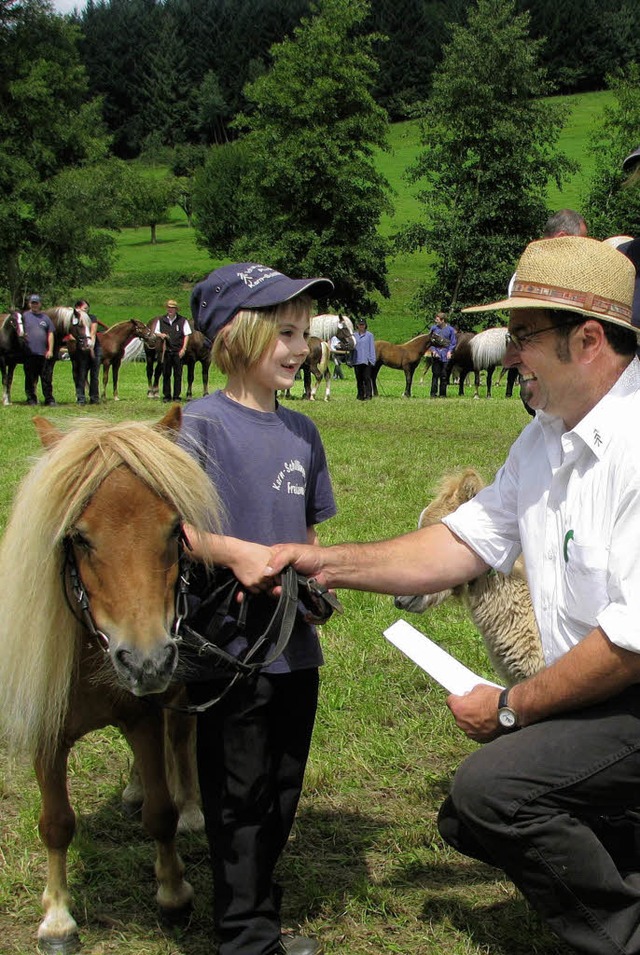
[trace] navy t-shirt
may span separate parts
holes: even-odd
[[[284,542],[307,542],[307,528],[334,516],[336,508],[324,450],[316,425],[307,416],[278,405],[275,412],[260,412],[241,405],[229,398],[221,391],[194,401],[185,406],[179,443],[201,463],[218,492],[223,509],[222,526],[224,534],[267,545]],[[267,667],[267,672],[279,673],[321,665],[322,657],[316,630],[299,615],[290,641],[283,655]],[[276,607],[273,599],[266,596],[259,616],[261,633]],[[239,654],[245,645],[239,638],[226,648]]]
[[[52,321],[49,316],[42,312],[36,314],[30,310],[23,313],[23,324],[27,347],[29,353],[42,356],[46,355],[48,344],[48,337],[49,333],[55,333],[55,329]]]

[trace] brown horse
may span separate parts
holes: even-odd
[[[136,337],[143,341],[155,344],[158,339],[144,323],[136,319],[131,319],[116,324],[110,327],[104,332],[99,332],[98,337],[101,343],[102,353],[101,363],[103,372],[102,393],[101,398],[106,400],[106,394],[110,368],[113,373],[113,400],[119,400],[118,389],[118,379],[120,366],[124,357],[126,346]],[[66,343],[72,359],[75,346],[74,340],[70,340]]]
[[[413,377],[417,367],[428,348],[432,346],[445,347],[448,343],[433,331],[415,337],[403,344],[393,344],[382,339],[375,342],[376,362],[372,372],[372,383],[374,396],[378,396],[377,383],[377,377],[381,366],[385,365],[391,368],[404,371],[406,384],[403,396],[410,397]]]
[[[183,364],[187,369],[187,386],[186,399],[192,399],[196,363],[200,362],[202,371],[203,396],[209,395],[208,383],[211,360],[212,342],[198,330],[194,330],[189,336],[183,359]],[[158,338],[155,345],[150,341],[144,343],[144,348],[148,385],[147,398],[159,398],[159,383],[162,372],[163,339]],[[160,317],[156,317],[147,322],[147,327],[150,331],[154,329]]]
[[[44,418],[35,419],[45,452],[21,484],[0,549],[0,729],[10,749],[32,755],[42,800],[39,829],[48,857],[48,876],[43,898],[45,915],[38,932],[40,947],[66,955],[77,948],[79,928],[70,913],[65,859],[76,825],[67,790],[67,762],[72,745],[85,734],[109,724],[119,726],[132,748],[144,788],[142,823],[156,843],[157,902],[168,915],[187,908],[193,895],[175,846],[177,815],[166,781],[163,740],[163,710],[144,699],[167,700],[179,657],[172,627],[176,615],[175,588],[179,573],[179,537],[182,520],[203,528],[219,508],[210,482],[198,464],[172,441],[180,425],[180,408],[172,408],[156,428],[137,422],[108,423],[87,418],[63,436]]]

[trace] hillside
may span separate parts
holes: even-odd
[[[188,297],[193,283],[220,263],[196,247],[194,234],[187,224],[183,213],[176,207],[169,223],[158,227],[158,244],[151,246],[148,228],[126,229],[119,236],[119,258],[116,270],[110,281],[89,289],[76,290],[89,297],[93,311],[110,324],[133,316],[145,320],[158,313],[167,297],[177,297],[183,312],[188,310]],[[380,229],[389,236],[403,224],[415,220],[421,212],[415,196],[418,188],[404,180],[404,172],[414,159],[419,149],[419,129],[417,121],[394,124],[390,127],[389,150],[376,153],[376,162],[392,186],[395,216],[383,216]],[[429,267],[428,252],[392,257],[389,262],[390,299],[380,301],[380,313],[373,326],[377,337],[398,341],[406,340],[420,330],[421,322],[411,314],[410,303],[414,289]],[[608,92],[562,97],[572,105],[570,118],[560,137],[560,143],[565,152],[581,164],[581,168],[561,193],[553,184],[549,191],[550,207],[556,209],[566,206],[580,209],[582,189],[591,172],[593,161],[587,153],[587,139],[592,126],[611,96]]]

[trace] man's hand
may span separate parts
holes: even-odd
[[[500,688],[489,686],[485,684],[478,684],[468,693],[461,696],[451,694],[446,701],[459,728],[470,738],[478,742],[488,742],[500,735],[500,730],[497,717]]]
[[[272,577],[278,575],[287,565],[292,565],[297,572],[307,577],[314,577],[322,584],[327,584],[322,575],[323,557],[323,548],[315,545],[291,544],[277,544],[270,547],[270,557],[263,570],[266,577]]]

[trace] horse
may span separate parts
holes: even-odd
[[[346,326],[350,334],[353,335],[354,331],[353,321],[348,316],[341,314],[336,315],[332,314],[322,314],[311,317],[310,324],[309,335],[328,342],[333,336],[337,334],[339,328]]]
[[[104,401],[106,396],[110,368],[113,373],[113,400],[119,400],[118,389],[118,382],[119,370],[125,354],[126,347],[135,337],[156,347],[157,337],[144,323],[136,319],[130,319],[113,325],[103,332],[98,332],[102,353],[101,363],[103,375],[101,396]],[[68,342],[69,352],[72,356],[74,347],[74,342]]]
[[[208,386],[209,373],[212,357],[212,343],[201,331],[195,330],[189,335],[182,364],[187,367],[187,386],[186,399],[192,399],[196,363],[200,362],[202,370],[203,397],[209,394]],[[163,340],[158,337],[155,345],[150,342],[143,342],[148,385],[147,398],[159,398],[159,383],[162,372]],[[156,326],[159,316],[147,322],[147,327],[151,332]],[[126,356],[130,361],[136,357],[136,350]]]
[[[331,373],[330,364],[331,350],[328,342],[311,335],[308,339],[309,353],[302,366],[304,391],[303,398],[310,400],[315,400],[317,389],[324,378],[325,384],[325,401],[330,400],[331,382]],[[339,340],[345,352],[350,354],[354,346],[354,338],[347,324],[337,325],[334,334]],[[315,379],[315,384],[311,383],[312,374]],[[325,318],[331,316],[319,316]]]
[[[8,406],[11,402],[11,394],[14,372],[16,365],[23,362],[24,350],[24,339],[19,331],[18,324],[21,320],[21,313],[15,310],[8,313],[0,314],[0,372],[2,384],[3,400],[3,405]]]
[[[535,619],[523,561],[519,557],[509,575],[489,570],[470,582],[436,594],[395,597],[395,607],[409,612],[422,613],[453,595],[462,599],[484,641],[489,657],[496,672],[508,686],[523,680],[545,667],[540,637]],[[438,523],[461,504],[473,498],[485,484],[475,470],[469,468],[461,472],[445,476],[440,482],[435,499],[420,513],[418,528]]]
[[[480,371],[486,369],[487,398],[491,397],[492,378],[496,366],[501,365],[506,352],[506,330],[501,327],[493,327],[477,333],[460,333],[449,364],[449,374],[455,367],[459,369],[458,390],[459,396],[463,396],[466,376],[470,371],[474,371],[475,383],[474,399],[479,399]],[[517,369],[508,369],[505,397],[511,397],[517,376]]]
[[[411,397],[411,389],[414,373],[420,361],[430,346],[444,347],[449,343],[440,337],[435,331],[431,331],[417,336],[403,344],[395,344],[382,340],[375,341],[376,362],[372,372],[372,384],[374,397],[378,395],[377,384],[377,377],[381,366],[385,365],[391,368],[404,371],[406,384],[403,397]]]
[[[180,425],[180,407],[173,407],[155,428],[139,422],[108,423],[85,418],[63,435],[45,418],[34,419],[44,451],[20,485],[0,548],[0,573],[4,582],[0,595],[0,732],[10,752],[31,755],[41,796],[39,832],[47,854],[48,872],[43,898],[44,916],[38,928],[39,947],[64,955],[77,949],[79,929],[71,914],[66,861],[76,822],[67,789],[67,763],[71,748],[83,735],[109,724],[118,726],[131,746],[143,785],[142,824],[156,843],[157,902],[164,913],[173,917],[188,909],[193,893],[175,846],[177,812],[167,785],[163,744],[164,720],[161,704],[171,700],[179,652],[171,628],[177,613],[175,590],[179,574],[179,540],[183,520],[205,529],[219,512],[216,494],[201,467],[173,441]]]

